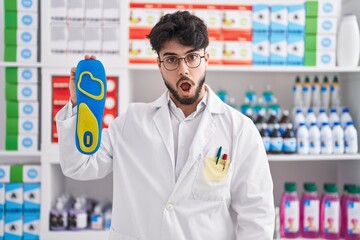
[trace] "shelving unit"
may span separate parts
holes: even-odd
[[[50,1],[38,0],[41,4],[41,63],[0,62],[0,69],[6,67],[32,67],[41,69],[41,150],[37,152],[12,152],[0,150],[0,163],[40,163],[42,172],[41,239],[50,240],[61,240],[65,239],[90,240],[106,239],[108,234],[106,231],[56,232],[49,231],[49,213],[57,197],[64,191],[85,193],[84,190],[91,188],[91,184],[100,184],[94,186],[108,186],[108,190],[103,191],[98,198],[112,198],[112,176],[108,176],[97,183],[91,182],[81,182],[69,179],[63,176],[60,169],[57,144],[51,142],[51,96],[51,76],[56,75],[68,75],[70,67],[75,66],[84,55],[50,56],[47,45],[50,29],[48,21],[49,17]],[[221,87],[226,88],[231,96],[235,97],[239,104],[249,84],[253,84],[258,93],[263,90],[266,84],[270,83],[281,104],[284,109],[291,109],[292,99],[291,87],[296,76],[331,76],[338,75],[341,82],[343,103],[353,110],[352,114],[358,131],[360,130],[360,111],[358,105],[360,101],[360,67],[336,67],[332,68],[314,67],[292,67],[288,66],[280,67],[231,66],[211,65],[208,69],[206,81],[215,91]],[[315,181],[320,187],[325,182],[331,181],[335,182],[340,186],[346,182],[360,183],[360,176],[357,172],[360,168],[360,154],[348,155],[268,155],[274,182],[275,203],[278,203],[283,189],[283,183],[288,180],[295,181],[300,184],[305,181]],[[105,65],[108,75],[118,76],[120,80],[119,85],[119,114],[123,113],[130,102],[147,102],[155,100],[165,89],[161,76],[156,65],[138,64],[134,65],[128,64],[128,22],[129,16],[128,5],[131,0],[119,1],[120,25],[120,54],[113,57],[97,56]],[[343,0],[343,13],[355,12],[360,18],[360,6],[356,0]],[[3,121],[3,99],[0,99],[0,132],[4,131]],[[164,0],[155,1],[145,0],[138,0],[137,2],[168,2]],[[257,1],[243,0],[238,3],[252,4]],[[232,4],[233,0],[220,1],[225,4]],[[208,0],[207,2],[217,4],[220,0]],[[0,80],[0,89],[4,89],[4,82]],[[192,2],[189,0],[177,0],[175,2]],[[278,3],[285,2],[280,0],[269,1]],[[0,139],[0,148],[4,140]]]

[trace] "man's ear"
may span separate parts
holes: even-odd
[[[160,57],[157,57],[157,63],[159,70],[161,66]]]

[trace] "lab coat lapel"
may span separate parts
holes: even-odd
[[[192,144],[189,150],[189,154],[185,165],[181,173],[177,182],[179,184],[183,179],[192,167],[201,154],[201,153],[213,135],[216,129],[216,124],[214,119],[208,109],[205,109],[192,143]]]
[[[154,103],[158,109],[153,118],[153,120],[158,131],[165,145],[169,155],[173,168],[174,169],[175,168],[174,155],[174,147],[173,132],[171,124],[169,109],[168,105],[167,104],[166,94],[164,94],[156,101]]]

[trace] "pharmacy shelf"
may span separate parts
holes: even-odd
[[[360,73],[360,67],[335,67],[331,68],[319,67],[300,67],[284,66],[280,67],[274,66],[245,66],[223,65],[211,65],[208,67],[208,71],[221,72],[244,72],[265,73],[269,72],[269,73],[273,72],[275,73],[279,72],[292,73]],[[136,64],[127,66],[129,70],[134,70],[138,71],[145,70],[159,70],[156,64]]]
[[[271,162],[283,162],[304,161],[350,161],[348,160],[356,161],[360,161],[360,155],[359,153],[357,154],[344,154],[338,155],[334,154],[330,155],[320,155],[322,154],[316,155],[305,155],[293,154],[295,155],[287,154],[278,154],[274,155],[270,154],[268,156],[268,160]]]
[[[97,240],[108,239],[109,232],[107,231],[101,231],[89,230],[87,231],[52,231],[42,232],[41,235],[41,239],[52,240],[77,239],[75,240]]]

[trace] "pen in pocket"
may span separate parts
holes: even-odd
[[[216,160],[216,165],[217,165],[221,155],[222,150],[222,146],[220,146],[217,153]]]
[[[226,170],[225,169],[227,157],[227,154],[223,154],[222,160],[224,160],[223,167],[222,171]]]

